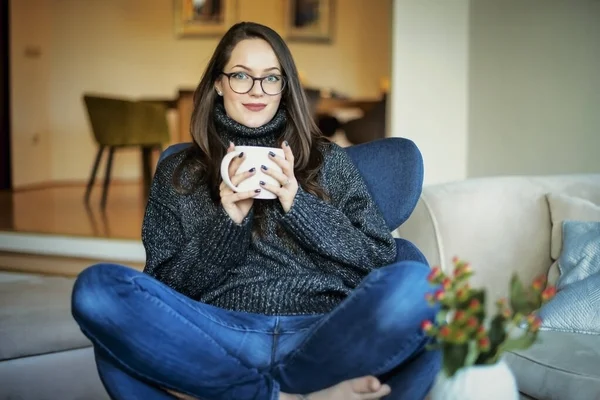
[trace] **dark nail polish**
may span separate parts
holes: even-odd
[[[264,165],[263,165],[260,167],[264,170],[265,170],[269,169]]]
[[[244,152],[241,152],[238,157],[241,158],[244,156]]]
[[[255,172],[255,168],[254,167],[249,170],[250,173],[254,173]]]
[[[275,153],[271,151],[270,150],[269,154],[271,157],[275,157]]]
[[[259,189],[257,189],[256,188],[255,193],[260,193],[261,191],[260,187]]]
[[[284,141],[284,144],[286,147],[290,145],[289,144],[287,141]]]
[[[259,182],[261,186],[263,186],[267,183],[263,182],[265,181],[261,181]]]

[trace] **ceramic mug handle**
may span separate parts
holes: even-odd
[[[220,170],[222,178],[225,184],[235,192],[239,192],[238,188],[232,183],[229,174],[229,168],[231,161],[241,153],[240,151],[233,151],[225,155],[221,163],[221,168]]]

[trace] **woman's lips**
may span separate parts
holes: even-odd
[[[262,103],[246,103],[244,104],[243,104],[247,109],[251,111],[256,112],[263,110],[266,106],[266,104]]]

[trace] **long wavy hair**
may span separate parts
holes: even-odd
[[[194,145],[187,149],[184,159],[175,171],[173,184],[180,193],[191,193],[200,185],[207,184],[212,199],[216,204],[220,204],[219,187],[221,182],[220,171],[220,163],[227,149],[220,138],[214,122],[214,111],[216,102],[220,100],[214,88],[214,84],[229,61],[232,51],[240,41],[248,39],[261,39],[269,43],[277,57],[286,81],[286,86],[282,95],[280,106],[286,110],[287,123],[281,136],[279,144],[287,141],[294,153],[295,163],[295,175],[299,185],[306,191],[326,200],[328,196],[318,182],[318,175],[323,162],[322,145],[326,140],[321,133],[314,120],[304,91],[300,82],[297,69],[290,50],[280,35],[267,26],[250,22],[241,22],[232,26],[219,42],[194,93],[193,100],[194,105],[191,120],[190,131]],[[254,225],[257,231],[262,231],[264,227],[260,222],[264,212],[263,207],[255,202],[255,217],[260,223]],[[182,180],[182,172],[186,170],[193,179],[184,184]]]

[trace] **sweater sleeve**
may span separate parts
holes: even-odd
[[[142,226],[142,240],[146,254],[146,261],[144,272],[191,298],[198,299],[205,290],[218,285],[225,276],[229,268],[243,261],[249,246],[251,237],[252,210],[240,225],[233,222],[222,208],[207,204],[205,209],[194,209],[196,213],[184,216],[179,205],[180,195],[171,187],[171,173],[159,167],[153,180]],[[193,229],[189,232],[200,232],[196,234],[188,234],[184,228],[184,219],[200,225],[200,229]]]
[[[282,218],[283,226],[305,247],[323,256],[355,270],[369,273],[372,269],[391,264],[395,260],[396,244],[378,208],[372,199],[359,171],[344,150],[337,145],[331,144],[330,153],[326,154],[322,172],[322,183],[331,197],[329,201],[324,201],[300,188],[290,209]]]

